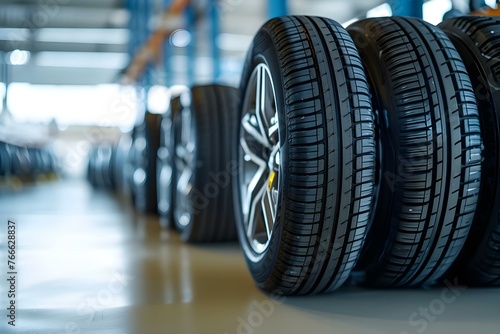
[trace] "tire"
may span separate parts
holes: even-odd
[[[30,178],[30,158],[27,147],[21,146],[13,146],[13,158],[11,168],[12,166],[12,175],[19,177],[23,181],[28,181]]]
[[[465,64],[471,78],[480,112],[481,128],[483,134],[484,150],[482,165],[482,173],[478,205],[469,236],[463,249],[454,265],[447,276],[452,279],[458,277],[462,284],[487,286],[500,285],[500,144],[497,140],[500,136],[500,60],[498,56],[500,52],[500,18],[494,17],[463,17],[443,22],[440,27],[449,37],[459,52]]]
[[[180,127],[180,120],[178,116],[182,107],[180,101],[180,97],[177,96],[171,100],[169,108],[162,118],[160,134],[160,147],[157,154],[157,181],[158,211],[160,215],[162,225],[166,228],[174,227],[174,212],[176,177],[176,172],[174,164],[174,158],[178,135],[177,133]]]
[[[156,157],[160,142],[160,133],[161,115],[146,112],[144,122],[136,130],[134,141],[134,171],[132,176],[133,198],[134,206],[140,213],[157,214],[157,200],[156,177]]]
[[[50,166],[50,154],[47,148],[45,148],[40,151],[41,155],[42,163],[42,175],[47,176],[51,173]]]
[[[340,287],[347,279],[356,262],[363,244],[372,201],[375,176],[375,143],[374,122],[367,81],[359,55],[350,36],[339,24],[331,20],[317,17],[291,16],[269,20],[257,33],[245,62],[240,90],[242,104],[240,110],[234,152],[238,159],[240,173],[235,176],[235,205],[239,238],[251,273],[259,288],[282,295],[300,295],[328,292]]]
[[[122,134],[119,140],[114,147],[115,153],[113,156],[112,163],[114,183],[117,192],[122,195],[128,193],[129,188],[128,185],[129,185],[127,177],[128,161],[128,156],[132,146],[132,142],[131,137],[127,134]]]
[[[11,160],[12,160],[10,151],[9,144],[2,142],[0,142],[0,177],[6,177],[10,175],[11,171]]]
[[[233,195],[231,180],[232,169],[231,156],[232,131],[236,124],[234,112],[238,105],[238,92],[236,88],[217,85],[194,86],[190,92],[185,93],[180,96],[181,109],[178,115],[180,119],[179,126],[179,136],[176,147],[175,154],[176,191],[174,209],[174,217],[176,228],[184,241],[191,242],[212,242],[236,240],[236,231],[232,201]]]
[[[87,179],[90,184],[94,187],[98,186],[97,185],[96,174],[96,166],[97,150],[97,146],[94,146],[90,148],[88,159],[87,172]]]
[[[99,177],[100,182],[99,186],[106,190],[114,190],[115,184],[114,184],[112,163],[113,157],[113,146],[108,143],[104,143],[99,145],[98,152],[98,171],[100,178]]]
[[[373,105],[378,123],[378,131],[381,143],[379,155],[380,162],[377,199],[366,243],[355,271],[354,279],[365,285],[380,287],[400,287],[434,284],[452,264],[462,248],[468,233],[476,206],[481,167],[481,140],[477,107],[470,80],[460,57],[450,41],[441,30],[418,19],[393,17],[362,20],[351,25],[347,29],[358,47],[371,85]]]
[[[30,147],[31,148],[27,148],[28,152],[29,160],[30,161],[29,172],[30,176],[33,178],[37,177],[40,173],[41,169],[41,160],[38,148]]]

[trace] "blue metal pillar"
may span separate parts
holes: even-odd
[[[423,17],[423,4],[424,0],[389,0],[388,2],[390,5],[394,16],[407,16],[421,18]]]
[[[211,0],[208,10],[209,10],[209,16],[211,19],[211,41],[212,49],[213,71],[213,82],[215,82],[220,78],[221,72],[221,62],[220,51],[218,45],[217,40],[219,33],[219,17],[217,5],[218,0]]]
[[[164,69],[165,83],[167,87],[174,85],[174,68],[172,58],[173,49],[170,43],[168,36],[164,39],[163,52],[163,61]],[[171,0],[163,0],[162,4],[164,9],[168,8],[171,4]]]
[[[188,30],[191,34],[191,41],[187,48],[188,66],[187,70],[188,74],[188,85],[191,86],[195,83],[196,79],[195,71],[196,61],[196,43],[197,45],[196,36],[196,21],[194,8],[189,4],[185,11],[187,19],[187,24]]]
[[[145,0],[147,1],[141,1],[143,7],[142,12],[142,18],[143,22],[142,27],[143,40],[142,44],[148,43],[147,42],[151,35],[150,23],[152,15],[153,15],[152,10],[153,6],[151,6],[151,1]],[[143,75],[142,84],[143,90],[144,88],[145,100],[144,98],[145,109],[148,110],[147,99],[149,91],[152,85],[152,80],[153,68],[151,64],[146,64]]]
[[[268,14],[269,18],[271,18],[283,16],[288,15],[288,5],[287,0],[268,0]]]
[[[138,19],[137,12],[138,0],[127,0],[127,8],[129,12],[129,19],[128,24],[129,34],[128,53],[131,59],[133,58],[137,50],[139,44],[138,27]]]

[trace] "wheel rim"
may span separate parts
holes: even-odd
[[[180,137],[175,149],[175,163],[177,179],[175,213],[176,221],[181,227],[185,227],[189,225],[192,219],[193,209],[193,204],[190,196],[194,186],[195,152],[196,145],[195,142],[195,133],[194,122],[191,116],[190,103],[186,103],[187,107],[184,107],[181,112]]]
[[[239,163],[241,169],[239,174],[240,200],[243,216],[243,228],[248,242],[255,254],[262,254],[267,250],[272,234],[277,212],[280,189],[280,151],[278,115],[274,85],[268,65],[261,63],[254,70],[250,78],[245,94],[240,130]]]

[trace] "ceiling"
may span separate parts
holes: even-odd
[[[26,65],[9,66],[8,76],[10,82],[28,82],[38,84],[46,84],[91,85],[116,81],[118,72],[129,63],[128,42],[135,32],[130,32],[128,23],[130,15],[124,4],[127,0],[1,0],[0,9],[0,49],[9,61],[10,51],[18,49],[30,51],[30,58]],[[225,60],[223,69],[236,68],[242,60],[253,35],[266,19],[267,1],[219,0],[219,16],[221,29],[217,44]],[[289,0],[290,14],[319,15],[329,17],[341,22],[363,15],[367,10],[383,2],[379,0]],[[208,76],[205,70],[210,62],[211,38],[197,38],[197,71],[202,75]],[[186,51],[177,47],[172,54],[173,68],[179,75],[181,82],[187,71]],[[199,34],[204,34],[203,17],[198,25]],[[151,0],[157,8],[161,7],[162,0]],[[204,1],[198,0],[198,5],[202,6]],[[148,23],[153,27],[155,19]],[[162,12],[157,10],[158,15]]]

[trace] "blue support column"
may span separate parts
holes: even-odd
[[[143,40],[141,44],[144,45],[148,40],[151,34],[151,29],[150,31],[149,25],[150,19],[152,15],[150,1],[140,1],[142,5],[142,11],[141,15],[142,25],[142,31],[141,31]],[[152,69],[151,64],[146,64],[141,82],[144,92],[144,104],[145,110],[148,110],[147,99],[150,88],[152,84]]]
[[[269,18],[271,18],[283,16],[288,15],[288,5],[287,0],[268,0],[268,14]]]
[[[424,0],[389,0],[388,3],[390,4],[394,16],[407,16],[419,18],[423,18],[423,4]]]
[[[172,53],[173,49],[171,45],[168,37],[166,37],[164,41],[163,56],[164,71],[165,79],[165,83],[168,87],[174,85],[174,68],[172,60]],[[168,8],[171,4],[171,0],[163,0],[162,4],[164,9]]]
[[[196,79],[195,73],[196,57],[196,46],[197,42],[196,37],[196,24],[195,13],[193,8],[190,4],[185,11],[186,13],[188,30],[191,34],[191,43],[187,47],[188,66],[187,70],[188,74],[188,85],[191,86],[195,83]]]
[[[128,27],[130,34],[129,36],[128,51],[131,60],[133,58],[137,50],[139,44],[138,33],[138,23],[137,10],[138,0],[127,0],[127,8],[129,12],[129,18]]]
[[[218,45],[217,40],[219,33],[219,16],[217,6],[217,0],[211,0],[209,7],[209,16],[211,19],[211,42],[212,48],[213,70],[213,82],[217,82],[221,75],[221,62],[220,51]]]

